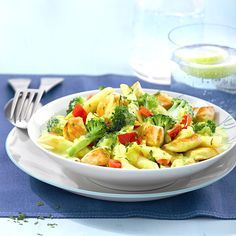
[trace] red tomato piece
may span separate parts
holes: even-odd
[[[141,125],[142,124],[137,121],[135,121],[134,125],[134,129],[136,129],[140,127]]]
[[[136,141],[139,146],[142,142],[142,138],[140,137],[138,137]]]
[[[144,116],[147,117],[153,116],[153,113],[145,107],[143,106],[141,106],[139,110],[139,113]]]
[[[160,159],[156,161],[158,162],[156,163],[160,163],[159,164],[167,166],[170,162],[170,160],[166,159]]]
[[[190,114],[186,114],[188,115],[184,115],[181,122],[179,123],[182,124],[184,129],[188,127],[191,123],[192,119]]]
[[[181,131],[182,127],[180,124],[176,124],[172,129],[167,131],[167,132],[171,139],[173,139],[177,136],[180,131]]]
[[[87,114],[86,110],[79,104],[76,104],[72,112],[73,116],[76,117],[80,117],[82,118],[84,123],[86,122]]]
[[[133,142],[137,141],[138,137],[138,134],[135,132],[131,132],[129,133],[119,134],[118,137],[118,139],[120,143],[125,145],[131,142]]]
[[[108,163],[108,166],[112,168],[121,168],[121,162],[117,160],[110,159]]]

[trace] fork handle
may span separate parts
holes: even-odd
[[[20,90],[27,89],[29,86],[31,82],[31,79],[9,79],[8,82],[12,88],[15,92],[20,89]]]
[[[64,78],[59,78],[61,77],[55,78],[51,78],[43,77],[45,78],[41,78],[40,85],[39,89],[42,90],[44,90],[45,94],[46,93],[53,88],[63,82]]]

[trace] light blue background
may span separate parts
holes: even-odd
[[[110,73],[131,74],[129,60],[132,47],[132,29],[135,11],[135,0],[20,0],[0,0],[0,73],[67,74],[97,74]],[[15,224],[4,219],[0,219],[0,234],[5,236],[12,235],[35,235],[39,233],[46,235],[110,235],[155,235],[159,234],[164,235],[236,235],[236,221],[227,221],[208,219],[199,219],[180,221],[169,221],[132,219],[98,220],[56,220],[59,226],[54,229],[49,229],[46,224],[50,220],[42,222],[36,227],[33,220],[23,226]],[[212,23],[227,24],[236,27],[236,0],[207,0],[206,5],[206,11],[205,22]],[[173,0],[177,4],[178,0]]]
[[[0,73],[53,73],[76,74],[80,73],[93,74],[99,74],[111,72],[115,73],[128,74],[132,73],[129,66],[129,62],[132,46],[133,32],[132,30],[136,8],[135,7],[135,0],[24,0],[20,1],[14,0],[0,0]],[[236,26],[236,2],[233,0],[207,0],[205,22],[225,24]],[[172,1],[177,4],[177,0]]]

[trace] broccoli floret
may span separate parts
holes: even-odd
[[[165,132],[166,132],[174,126],[176,122],[175,123],[174,119],[169,116],[161,114],[158,114],[151,117],[148,117],[147,120],[151,122],[153,124],[157,126],[160,126],[164,128]]]
[[[180,121],[184,115],[189,114],[192,116],[193,116],[193,109],[189,102],[183,99],[177,98],[173,98],[172,100],[173,104],[169,110],[168,111],[168,115],[177,120],[178,121]]]
[[[207,122],[199,122],[194,124],[193,127],[194,131],[197,133],[205,135],[212,135],[214,134],[216,129],[216,125],[214,121],[210,120],[205,121]]]
[[[99,86],[98,89],[101,90],[105,89],[107,87],[103,86]]]
[[[110,127],[109,130],[111,132],[113,132],[121,130],[124,126],[133,125],[136,118],[135,115],[130,113],[128,109],[128,107],[124,106],[117,106],[115,109],[114,113],[112,114]]]
[[[47,130],[50,134],[51,133],[62,136],[63,135],[63,131],[66,121],[64,117],[62,116],[55,116],[51,117],[47,123]]]
[[[109,149],[113,149],[117,142],[117,134],[113,133],[108,133],[110,134],[106,134],[97,144],[97,147],[105,147]]]
[[[156,97],[147,93],[144,93],[143,95],[139,97],[138,102],[139,106],[143,106],[149,109],[150,110],[157,108],[158,104]]]
[[[74,108],[76,104],[83,104],[84,102],[84,98],[79,96],[80,97],[77,97],[71,100],[68,106],[67,112],[66,110],[67,116],[71,111],[72,113],[72,111]]]
[[[107,128],[107,126],[103,118],[92,118],[94,119],[90,119],[87,123],[86,127],[88,131],[88,135],[92,136],[93,138],[94,136],[94,140],[98,139],[102,137],[106,134]]]
[[[101,118],[96,118],[98,119],[92,118],[94,119],[89,120],[86,126],[88,132],[86,135],[82,136],[77,140],[74,143],[67,151],[67,152],[69,156],[73,156],[78,152],[90,144],[94,141],[103,137],[106,133],[107,129],[105,121]]]

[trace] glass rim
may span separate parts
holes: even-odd
[[[200,26],[205,26],[216,27],[228,29],[235,30],[236,33],[236,27],[235,27],[228,25],[221,24],[209,23],[195,23],[193,24],[188,24],[180,25],[176,27],[175,27],[168,32],[168,37],[169,43],[170,41],[173,45],[177,46],[181,46],[180,44],[176,43],[172,36],[173,33],[178,30],[181,29]]]

